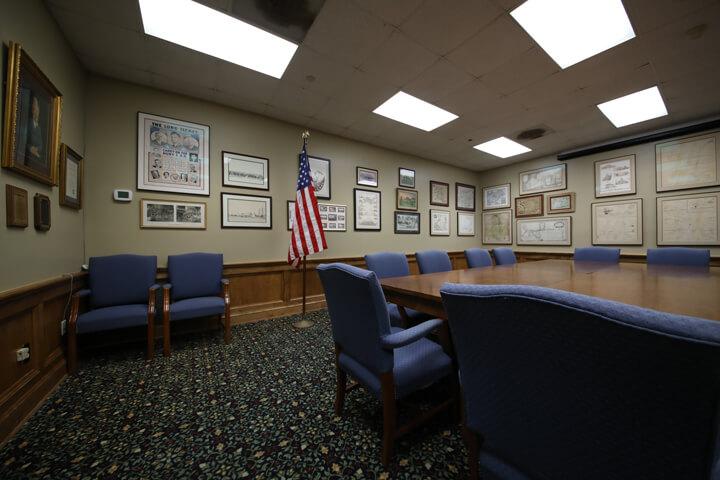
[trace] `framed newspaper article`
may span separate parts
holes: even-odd
[[[137,189],[200,195],[209,195],[209,126],[138,112],[138,140]]]

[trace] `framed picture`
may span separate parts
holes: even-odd
[[[346,218],[347,210],[347,206],[345,205],[324,203],[318,203],[318,206],[324,231],[328,232],[335,231],[346,231],[347,217]]]
[[[378,186],[378,170],[361,167],[357,166],[356,169],[356,181],[357,185],[361,185],[365,186],[376,187]]]
[[[21,47],[19,44],[10,41],[8,51],[7,78],[6,82],[2,147],[2,167],[8,168],[44,184],[57,185],[57,163],[60,133],[62,95]]]
[[[575,212],[575,192],[567,192],[569,193],[553,194],[546,194],[547,202],[547,206],[546,213],[549,214],[568,213]]]
[[[483,244],[512,244],[512,211],[509,209],[500,211],[486,212],[482,212],[482,218]]]
[[[225,193],[221,193],[221,228],[272,228],[272,198],[267,196],[241,195]]]
[[[145,113],[138,111],[138,137],[137,186],[138,190],[158,191],[202,195],[209,195],[210,178],[209,173],[209,126],[189,122]]]
[[[532,219],[516,219],[517,245],[572,245],[571,216],[560,217]]]
[[[543,214],[544,199],[542,194],[534,195],[523,197],[515,197],[515,214],[516,218],[538,216],[542,216]]]
[[[17,227],[24,228],[28,226],[28,197],[27,190],[8,184],[6,184],[6,223],[7,227]]]
[[[720,245],[720,192],[709,192],[707,193],[670,196],[657,198],[657,245]]]
[[[475,236],[475,216],[473,213],[461,212],[457,212],[457,236]]]
[[[399,170],[399,186],[411,188],[415,188],[415,170],[408,169],[400,167]]]
[[[520,195],[525,195],[550,191],[561,190],[566,189],[566,164],[560,164],[523,172],[520,173]]]
[[[287,203],[287,230],[291,232],[293,224],[295,217],[295,201],[288,200]]]
[[[440,206],[449,206],[449,184],[442,182],[434,181],[430,180],[430,204]]]
[[[595,162],[595,198],[622,195],[636,194],[635,161],[635,155],[627,155],[627,156]]]
[[[265,190],[269,190],[269,159],[265,158],[224,151],[222,152],[223,164],[223,186]]]
[[[486,187],[482,188],[483,198],[483,210],[509,208],[511,207],[510,198],[510,183]]]
[[[455,183],[456,197],[456,209],[466,211],[475,211],[475,186],[470,185],[461,183]]]
[[[381,192],[354,188],[354,230],[381,231]]]
[[[418,191],[402,188],[396,188],[396,208],[399,210],[418,210]]]
[[[316,198],[321,199],[331,199],[331,179],[330,160],[318,157],[308,156],[308,160],[310,168],[312,181],[315,192]]]
[[[718,144],[720,140],[720,132],[656,144],[656,192],[715,186],[720,184],[720,157],[718,151]]]
[[[395,224],[394,233],[399,234],[420,234],[420,213],[397,211],[393,212],[395,217],[394,226]]]
[[[82,208],[83,161],[81,156],[65,144],[62,143],[60,153],[60,175],[59,204],[65,206],[77,209]]]
[[[202,202],[191,202],[149,199],[143,198],[140,204],[141,215],[140,228],[175,229],[206,229],[206,203]]]
[[[430,235],[437,236],[450,236],[450,211],[434,210],[430,210]]]
[[[51,206],[49,197],[45,195],[37,193],[34,197],[34,224],[36,230],[45,231],[49,230],[51,226]]]
[[[643,245],[643,231],[642,198],[641,199],[627,200],[597,203],[591,203],[592,245]]]

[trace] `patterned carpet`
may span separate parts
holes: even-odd
[[[332,339],[327,311],[307,314],[316,325],[299,331],[291,326],[299,316],[286,317],[232,328],[232,345],[226,346],[219,330],[188,338],[174,338],[172,355],[145,362],[142,344],[113,352],[80,356],[79,375],[67,378],[5,447],[0,450],[0,479],[28,478],[39,479],[243,478],[264,479],[302,478],[435,479],[468,477],[467,463],[459,426],[451,424],[450,415],[443,414],[396,442],[392,463],[386,470],[379,461],[382,442],[382,411],[380,402],[364,390],[349,391],[342,416],[333,412],[335,379]],[[436,387],[428,396],[442,395],[442,387]]]

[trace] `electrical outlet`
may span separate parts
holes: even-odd
[[[29,349],[29,345],[27,343],[23,348],[16,350],[16,358],[18,363],[23,362],[29,359],[30,355]]]
[[[64,318],[61,322],[61,336],[63,336],[66,334],[67,320],[65,319]]]

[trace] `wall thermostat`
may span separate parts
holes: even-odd
[[[113,196],[114,200],[124,202],[128,202],[132,200],[132,191],[123,189],[116,189]]]

